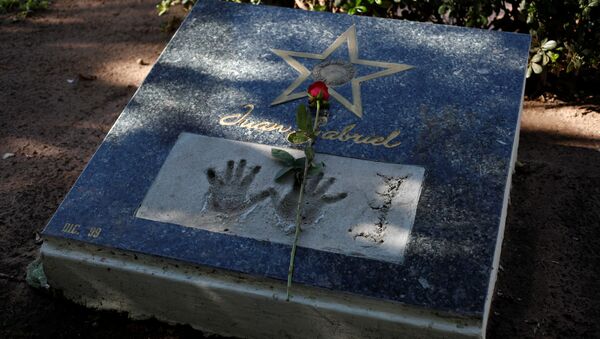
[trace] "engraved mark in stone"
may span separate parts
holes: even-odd
[[[354,238],[359,237],[363,237],[378,244],[383,243],[388,223],[387,219],[389,211],[392,205],[393,199],[398,195],[401,185],[409,176],[399,177],[387,176],[377,173],[377,176],[381,177],[385,184],[385,190],[382,192],[376,192],[382,199],[381,204],[374,201],[369,202],[369,207],[374,210],[378,211],[377,222],[375,222],[373,230],[368,232],[362,232],[354,236]]]
[[[329,86],[338,86],[346,83],[352,80],[355,74],[355,70],[352,64],[348,62],[341,60],[329,60],[319,64],[315,66],[310,75],[316,80],[325,82]]]
[[[214,168],[207,169],[206,174],[210,186],[206,203],[206,209],[213,211],[226,214],[239,214],[259,202],[265,199],[269,194],[269,190],[264,190],[256,194],[249,196],[249,188],[256,175],[261,170],[261,166],[255,166],[249,170],[245,169],[247,163],[245,159],[241,159],[236,165],[233,160],[229,160],[225,169],[222,173],[217,173]]]
[[[309,178],[305,188],[304,201],[305,203],[302,210],[302,225],[307,226],[315,224],[323,217],[320,213],[323,205],[335,203],[346,198],[348,194],[344,192],[333,194],[328,194],[327,192],[331,186],[335,183],[336,179],[332,177],[323,180],[325,174],[321,173],[313,177]],[[280,219],[279,226],[288,234],[294,233],[296,212],[300,188],[300,185],[294,181],[293,189],[288,192],[284,197],[280,199],[279,194],[275,189],[270,188],[269,192],[277,214]]]

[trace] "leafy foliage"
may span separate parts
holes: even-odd
[[[159,17],[160,16],[167,13],[170,9],[172,6],[181,5],[186,11],[191,9],[195,3],[197,1],[195,0],[161,0],[156,6]]]
[[[378,0],[339,0],[333,2],[331,8],[334,12],[336,6],[349,14],[370,15],[380,16],[383,12],[389,17],[488,29],[528,33],[532,35],[532,45],[528,75],[539,74],[547,70],[557,75],[561,73],[576,73],[581,70],[598,71],[600,64],[600,0],[510,0],[506,1],[490,0],[463,1],[459,0],[396,0],[392,1]]]
[[[317,138],[313,121],[305,105],[299,105],[296,114],[296,122],[298,130],[292,133],[288,137],[288,141],[296,145],[305,144],[304,151],[306,157],[295,158],[289,153],[280,149],[272,149],[271,153],[273,157],[282,163],[283,167],[275,176],[275,180],[279,180],[289,174],[294,174],[295,178],[298,182],[301,182],[306,161],[309,166],[307,176],[315,175],[321,172],[326,165],[323,163],[315,163],[314,160],[315,153],[311,143]]]
[[[535,75],[543,75],[536,80],[544,80],[546,72],[558,76],[568,74],[574,76],[581,74],[597,74],[600,69],[600,0],[475,0],[471,1],[459,0],[282,0],[263,0],[262,3],[284,6],[294,6],[309,10],[320,11],[342,12],[352,15],[366,15],[437,23],[514,32],[529,33],[532,37],[532,44],[528,69],[528,77],[536,78]],[[189,7],[197,0],[162,0],[158,13],[165,13],[169,7],[178,4]],[[237,2],[261,3],[260,0],[229,0]]]
[[[156,6],[159,17],[169,12],[170,9],[175,6],[182,6],[185,11],[189,11],[198,0],[161,0]],[[256,5],[261,4],[261,0],[226,0],[232,2],[240,3],[244,2],[254,4]]]
[[[0,14],[3,14],[17,12],[17,18],[24,18],[36,11],[41,10],[47,9],[49,2],[46,0],[0,0]]]
[[[306,159],[306,157],[294,158],[291,154],[286,151],[279,149],[272,149],[271,153],[274,158],[281,162],[283,166],[276,174],[274,180],[280,180],[290,174],[293,174],[295,179],[299,182],[302,180],[302,176]],[[312,176],[317,174],[321,172],[324,168],[326,164],[322,163],[312,163],[308,171],[307,175]],[[314,149],[312,152],[312,156],[314,159]]]
[[[559,58],[559,54],[552,51],[552,50],[556,49],[557,45],[556,41],[544,39],[538,46],[534,47],[529,51],[534,55],[530,58],[527,73],[527,79],[531,76],[532,72],[536,74],[539,74],[543,72],[543,68],[550,62],[554,63]]]

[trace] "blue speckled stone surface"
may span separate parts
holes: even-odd
[[[277,49],[321,54],[338,36],[355,24],[360,59],[412,65],[413,69],[362,83],[363,118],[360,119],[333,100],[327,129],[337,130],[354,123],[356,131],[366,135],[384,135],[399,129],[401,146],[393,148],[320,139],[317,152],[378,161],[423,166],[426,176],[404,263],[400,265],[302,248],[297,251],[295,282],[389,300],[462,315],[480,317],[483,313],[499,227],[520,109],[529,44],[529,36],[420,23],[209,1],[201,1],[191,12],[43,232],[46,237],[68,238],[102,246],[150,254],[208,266],[286,280],[290,246],[135,218],[136,211],[181,131],[263,144],[288,146],[283,133],[263,133],[217,123],[225,115],[245,112],[240,106],[250,103],[256,105],[251,118],[292,125],[298,100],[270,107],[270,103],[298,77],[298,73],[270,49]],[[63,232],[64,223],[80,224],[77,234]],[[341,48],[334,53],[334,59],[347,59],[347,49]],[[349,88],[343,85],[336,89],[345,96],[351,96]],[[94,226],[103,229],[95,238],[88,233]],[[359,66],[359,76],[373,71],[367,66]],[[311,70],[316,60],[300,60]]]

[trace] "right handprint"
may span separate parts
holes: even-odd
[[[302,226],[308,226],[318,222],[320,216],[321,208],[326,204],[330,204],[335,203],[347,197],[347,193],[343,192],[342,193],[328,194],[327,192],[331,186],[335,183],[335,178],[331,177],[324,180],[324,175],[322,172],[317,175],[308,179],[304,194],[304,205],[302,208]],[[295,226],[295,219],[300,189],[300,185],[295,182],[293,188],[282,199],[276,190],[271,188],[269,192],[277,214],[281,221],[281,226],[285,232],[289,234],[293,233]]]

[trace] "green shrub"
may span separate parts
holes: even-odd
[[[18,18],[23,18],[38,10],[47,9],[49,2],[46,0],[0,0],[0,14],[3,14],[16,12]]]
[[[517,32],[530,33],[532,37],[531,54],[528,75],[540,74],[548,70],[555,74],[566,73],[577,73],[581,71],[598,71],[600,64],[600,0],[477,0],[473,1],[453,0],[337,0],[332,3],[332,8],[338,6],[347,13],[370,15],[380,15],[384,13],[389,17],[420,21],[425,21],[471,27]]]
[[[576,77],[581,73],[599,73],[600,63],[600,0],[437,0],[273,0],[264,2],[286,6],[291,6],[300,3],[301,7],[311,10],[322,11],[344,12],[355,15],[367,15],[438,23],[532,34],[532,41],[527,76],[542,75],[541,80],[545,79],[548,72],[559,77],[563,74]],[[164,14],[173,5],[180,4],[187,8],[191,8],[196,0],[164,0],[157,6],[160,14]],[[261,0],[233,0],[237,2],[251,2],[257,4]]]
[[[19,8],[20,4],[20,0],[0,0],[0,14],[3,14],[15,11]]]
[[[180,5],[187,11],[187,10],[191,9],[195,2],[195,0],[162,0],[161,2],[156,5],[157,11],[159,16],[163,15],[169,11],[171,7],[175,6]]]

